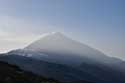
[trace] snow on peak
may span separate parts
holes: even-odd
[[[63,33],[59,32],[52,32],[53,35],[63,35]]]
[[[60,37],[64,37],[64,34],[60,32],[53,32],[49,33],[46,33],[42,34],[42,35],[40,39],[48,37],[58,37],[56,36]]]

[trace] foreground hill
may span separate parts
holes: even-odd
[[[59,82],[58,82],[55,80],[44,78],[44,77],[33,74],[33,73],[22,70],[18,67],[14,65],[11,65],[5,62],[1,62],[0,60],[0,83],[46,83],[44,82],[51,83],[61,83]]]
[[[17,66],[9,64],[6,62],[0,61],[0,83],[66,83],[64,82],[60,82],[56,80],[50,79],[40,76],[37,75],[30,72],[29,72],[22,70]],[[83,81],[78,82],[81,83],[91,83],[93,82]],[[77,83],[75,82],[65,82],[68,83]]]
[[[60,81],[65,82],[69,82],[82,80],[86,80],[88,81],[93,79],[94,80],[98,79],[92,76],[86,72],[82,72],[82,71],[75,68],[74,68],[64,65],[59,64],[51,63],[44,61],[39,60],[28,57],[16,55],[1,55],[0,58],[1,61],[5,61],[11,64],[13,64],[18,65],[21,69],[35,73],[35,74],[43,76],[49,78],[53,78]]]

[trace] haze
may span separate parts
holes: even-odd
[[[125,10],[124,12],[125,4],[125,0],[0,0],[0,51],[1,53],[6,52],[13,49],[22,48],[26,46],[32,42],[32,41],[36,40],[41,37],[42,34],[52,32],[61,32],[75,40],[79,41],[99,50],[106,54],[110,56],[115,56],[125,60],[125,53],[124,48],[125,50],[125,43],[124,45],[125,39],[124,37],[125,33]]]

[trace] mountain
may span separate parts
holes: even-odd
[[[56,33],[51,33],[47,34],[40,39],[32,43],[23,49],[12,51],[8,53],[20,54],[18,53],[22,54],[22,53],[27,56],[32,56],[32,57],[48,61],[57,62],[63,64],[72,65],[72,66],[81,64],[84,58],[85,60],[90,59],[94,59],[94,60],[103,62],[107,63],[107,61],[110,61],[108,56],[107,56],[101,52],[95,49],[88,46],[77,41],[71,39],[67,37],[61,33],[59,32],[54,32]],[[34,54],[35,56],[35,57],[33,56]]]
[[[37,74],[42,75],[46,77],[52,77],[57,80],[64,81],[79,81],[84,80],[99,83],[116,83],[121,82],[119,83],[124,83],[125,81],[124,76],[125,78],[125,61],[112,57],[107,56],[103,53],[87,45],[81,43],[70,38],[59,32],[55,32],[57,33],[52,33],[44,35],[43,37],[36,41],[30,44],[26,47],[23,49],[19,49],[11,51],[7,53],[0,57],[0,60],[6,61],[10,63],[15,64],[21,67],[22,69],[30,71]]]
[[[94,63],[96,64],[100,63],[100,64],[108,66],[112,66],[125,73],[125,67],[123,63],[125,62],[119,59],[112,57],[107,56],[103,53],[91,47],[79,42],[72,39],[59,32],[54,32],[56,33],[50,33],[43,36],[43,37],[36,41],[32,43],[23,49],[14,50],[8,53],[22,55],[35,58],[37,59],[46,61],[55,63],[64,64],[71,66],[79,66],[83,62],[90,63]],[[118,66],[121,64],[123,64],[123,66]]]

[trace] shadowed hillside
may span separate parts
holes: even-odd
[[[47,83],[45,82],[50,83],[61,83],[56,81],[57,80],[49,79],[45,78],[34,74],[30,72],[22,71],[24,70],[18,69],[20,68],[14,65],[11,65],[7,63],[3,62],[0,61],[0,83]]]
[[[33,74],[33,73],[21,70],[18,66],[12,65],[5,62],[0,61],[0,83],[65,83],[63,82],[59,82],[55,80],[51,79],[48,79],[44,77]],[[79,82],[82,83],[89,83],[91,82],[84,81]],[[77,83],[75,82],[66,82],[69,83]]]

